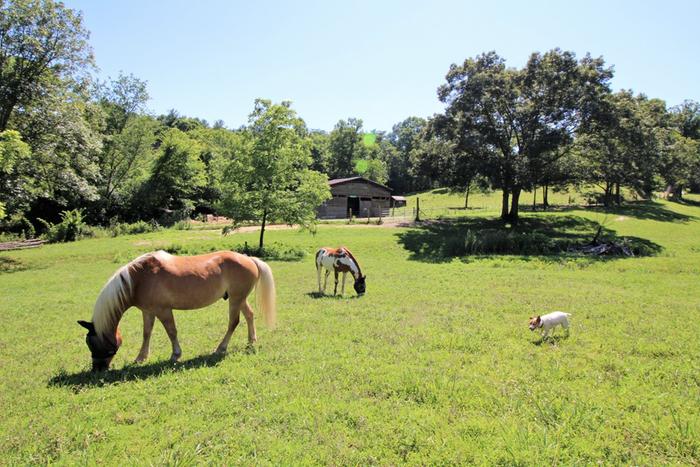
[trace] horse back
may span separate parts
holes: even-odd
[[[175,256],[159,251],[152,254],[146,255],[137,263],[132,265],[131,272],[135,287],[135,305],[147,308],[162,307],[180,309],[192,309],[210,305],[227,294],[235,298],[246,297],[252,290],[258,278],[258,270],[256,265],[249,257],[230,251],[221,251],[195,256]]]

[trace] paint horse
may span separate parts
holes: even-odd
[[[316,254],[316,264],[319,292],[321,294],[325,294],[328,277],[332,269],[335,275],[335,282],[334,295],[337,295],[338,279],[339,273],[343,272],[342,281],[341,295],[344,295],[345,282],[347,273],[350,272],[354,278],[354,288],[359,297],[366,292],[366,276],[362,275],[359,264],[350,251],[344,247],[336,248],[338,249],[324,247],[318,250]],[[324,280],[323,288],[321,288],[321,271],[324,267],[326,270]]]
[[[209,306],[221,298],[229,300],[229,327],[215,352],[225,353],[231,337],[238,324],[242,311],[247,323],[249,344],[257,341],[253,310],[246,299],[253,289],[257,289],[258,307],[269,327],[274,326],[276,313],[275,306],[275,282],[270,267],[260,259],[228,251],[222,251],[196,256],[173,256],[163,250],[142,255],[116,271],[103,287],[95,303],[92,322],[78,321],[80,325],[88,330],[86,341],[92,356],[92,371],[106,370],[122,343],[118,324],[126,310],[133,306],[141,309],[143,317],[143,343],[135,362],[142,362],[148,357],[150,338],[156,317],[162,323],[172,344],[171,361],[177,361],[182,353],[178,338],[172,309],[191,310]]]

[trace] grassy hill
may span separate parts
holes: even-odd
[[[246,241],[254,245],[256,232],[221,237],[215,230],[170,230],[141,235],[96,239],[0,254],[0,406],[4,408],[0,436],[1,463],[310,464],[593,464],[700,463],[700,206],[660,202],[634,204],[608,211],[571,208],[548,213],[523,213],[531,222],[550,222],[561,235],[591,236],[598,222],[619,236],[635,236],[659,247],[652,256],[617,259],[580,258],[567,255],[524,255],[456,256],[429,247],[455,232],[436,233],[425,228],[320,225],[316,235],[292,230],[270,230],[266,240],[307,252],[302,261],[270,262],[277,281],[279,325],[271,332],[258,320],[259,341],[254,352],[246,350],[245,327],[237,329],[226,358],[211,356],[227,325],[226,303],[220,302],[204,310],[175,312],[184,360],[175,366],[167,362],[171,348],[162,327],[156,323],[149,363],[131,365],[141,343],[141,315],[135,308],[126,313],[121,327],[125,342],[108,374],[91,376],[83,331],[74,321],[89,318],[98,291],[115,269],[140,253],[161,247],[193,252],[228,248]],[[367,276],[368,294],[356,299],[349,283],[344,298],[318,298],[313,253],[318,246],[350,246]],[[526,328],[528,316],[554,310],[572,312],[572,334],[543,342]],[[460,207],[461,196],[435,193],[420,196],[435,207]],[[499,206],[498,194],[474,196],[474,205]]]

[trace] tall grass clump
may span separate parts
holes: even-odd
[[[46,238],[50,243],[67,242],[72,242],[84,238],[88,238],[94,236],[94,231],[84,220],[82,211],[78,208],[73,210],[63,211],[60,213],[61,221],[57,224],[50,223],[42,219],[38,219],[44,226],[46,230],[44,234]]]

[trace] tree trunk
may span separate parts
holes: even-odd
[[[620,206],[621,204],[620,184],[618,181],[615,185],[615,200],[617,205]]]
[[[466,190],[465,199],[465,207],[464,205],[465,210],[468,209],[469,194],[470,194],[471,183],[470,182],[467,186]]]
[[[521,187],[515,187],[512,191],[512,196],[510,213],[508,214],[508,218],[511,223],[516,224],[518,221],[519,213],[518,215],[519,207],[519,197],[521,193]]]
[[[548,198],[548,184],[545,184],[543,187],[543,206],[545,210],[549,207]]]
[[[259,240],[259,252],[262,252],[263,246],[264,234],[266,223],[267,214],[267,210],[265,209],[263,213],[261,228]]]
[[[611,199],[612,186],[611,182],[607,181],[606,182],[604,197],[604,206],[609,208]]]
[[[672,195],[674,200],[679,200],[679,201],[683,199],[682,197],[683,189],[683,185],[679,184],[674,184],[672,190]]]
[[[509,191],[507,188],[503,188],[502,201],[502,206],[501,219],[504,220],[508,220],[509,195]]]
[[[532,208],[533,212],[536,211],[536,196],[537,188],[538,187],[534,186],[533,191],[533,201]]]

